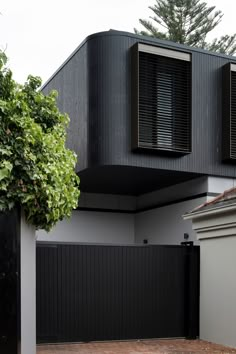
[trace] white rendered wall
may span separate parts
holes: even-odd
[[[37,240],[41,241],[97,243],[114,244],[123,244],[142,243],[144,239],[148,239],[149,243],[162,244],[179,244],[184,240],[183,236],[185,232],[189,234],[189,241],[196,241],[195,233],[192,229],[190,220],[189,222],[183,221],[182,216],[186,211],[190,210],[206,201],[206,197],[204,197],[146,211],[134,214],[119,213],[86,211],[74,211],[71,219],[65,219],[57,224],[49,234],[44,231],[37,231]]]
[[[37,240],[40,241],[75,242],[95,243],[116,244],[130,244],[134,243],[134,214],[106,212],[82,211],[78,210],[73,212],[71,219],[65,219],[57,224],[49,234],[41,230],[37,232]]]
[[[183,221],[182,215],[188,211],[193,209],[206,201],[206,197],[204,197],[195,199],[174,204],[167,206],[146,211],[135,215],[135,243],[142,243],[143,239],[147,239],[149,244],[180,244],[180,242],[184,241],[184,233],[188,233],[189,237],[188,241],[193,241],[198,243],[195,232],[192,229],[192,225],[191,221]]]
[[[215,177],[210,177],[212,176],[208,177],[208,192],[211,193],[222,193],[226,190],[227,190],[236,186],[236,179],[231,178]]]
[[[35,228],[25,223],[24,215],[21,220],[21,229],[20,260],[21,270],[20,268],[21,276],[20,274],[21,284],[20,283],[21,290],[21,354],[36,354],[36,249],[35,232]]]
[[[235,249],[236,251],[236,235],[232,236],[218,238],[201,240],[200,245],[200,258],[201,266],[200,287],[201,291],[200,302],[200,338],[206,340],[217,343],[234,347],[236,347],[236,282],[235,278],[236,262]]]

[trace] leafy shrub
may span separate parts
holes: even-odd
[[[0,56],[0,211],[6,211],[18,205],[22,206],[28,222],[34,225],[38,229],[44,229],[48,231],[60,220],[71,215],[71,210],[77,207],[79,195],[79,179],[74,171],[76,160],[76,154],[65,147],[66,129],[69,119],[67,115],[60,113],[56,105],[57,94],[54,90],[47,96],[40,92],[41,80],[37,77],[29,76],[25,85],[20,85],[13,80],[12,73],[6,66],[7,58],[1,51]]]

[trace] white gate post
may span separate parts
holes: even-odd
[[[23,213],[21,213],[20,248],[20,292],[21,314],[20,316],[21,320],[21,354],[36,354],[36,247],[35,228],[32,226],[27,224]]]

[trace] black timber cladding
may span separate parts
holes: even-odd
[[[69,130],[68,145],[75,148],[79,153],[78,171],[93,167],[112,166],[133,166],[170,171],[174,174],[174,171],[233,177],[236,176],[235,167],[229,163],[222,164],[222,67],[229,62],[236,63],[235,58],[224,55],[212,53],[169,42],[117,31],[110,31],[89,36],[74,54],[49,82],[43,89],[47,90],[54,88],[59,90],[59,107],[64,111],[69,111],[73,127]],[[131,103],[133,99],[133,93],[131,87],[131,72],[132,66],[131,49],[137,42],[191,54],[192,61],[192,150],[191,154],[179,157],[171,156],[159,156],[148,153],[138,152],[133,152],[131,144]]]
[[[182,154],[191,153],[191,56],[184,53],[152,46],[145,45],[138,43],[132,49],[132,91],[134,96],[132,102],[132,144],[133,148],[150,149],[160,152],[166,152]]]
[[[199,333],[199,246],[164,246],[152,245],[118,246],[71,244],[51,244],[47,243],[37,243],[37,342],[55,342],[149,338],[186,337],[196,338]]]
[[[20,224],[21,217],[19,209],[13,209],[5,213],[0,213],[0,353],[5,354],[23,354],[21,351],[21,301],[20,297],[21,293],[20,289],[21,285],[20,275],[21,277],[20,266],[20,236],[21,228]]]
[[[62,67],[49,83],[44,86],[43,90],[46,94],[51,90],[55,89],[59,92],[58,101],[58,105],[62,112],[68,113],[70,118],[70,123],[67,132],[67,146],[73,150],[79,157],[79,162],[78,164],[81,170],[88,165],[88,77],[87,68],[88,64],[87,47],[87,43],[83,43],[85,44],[80,48],[79,55],[72,56],[65,66]]]

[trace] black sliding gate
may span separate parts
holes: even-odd
[[[195,246],[110,246],[39,243],[37,247],[37,336],[38,342],[56,342],[148,338],[186,337],[191,338],[198,336],[199,320],[199,247]]]

